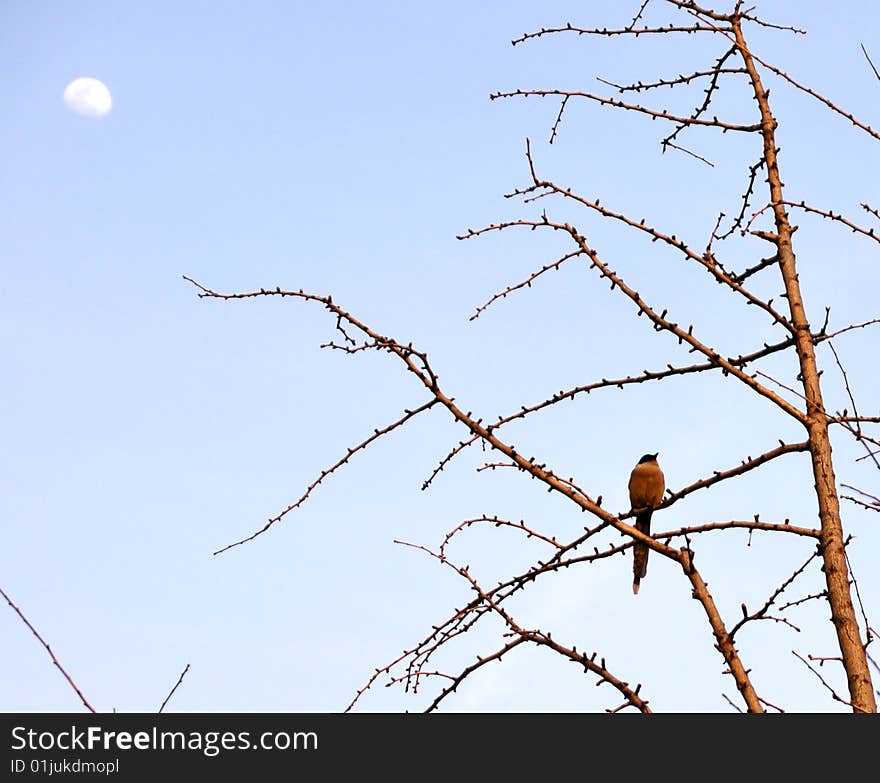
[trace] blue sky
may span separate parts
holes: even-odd
[[[39,629],[96,709],[156,710],[186,664],[192,667],[170,707],[182,711],[339,711],[377,668],[417,641],[469,595],[456,574],[393,539],[435,546],[458,521],[485,513],[521,519],[566,540],[585,525],[583,516],[512,471],[476,472],[488,457],[472,448],[423,493],[420,484],[464,433],[436,410],[382,440],[320,486],[308,503],[249,545],[213,557],[211,552],[260,528],[352,445],[426,399],[391,357],[319,350],[333,335],[333,320],[319,308],[292,301],[200,301],[182,274],[223,292],[278,286],[328,294],[374,328],[427,351],[448,392],[487,420],[575,385],[695,360],[665,334],[657,334],[585,266],[569,265],[468,322],[476,306],[566,251],[561,239],[522,230],[459,243],[456,233],[541,210],[501,197],[529,180],[523,149],[530,136],[539,173],[704,247],[719,210],[735,215],[757,139],[705,131],[686,140],[715,167],[659,148],[666,126],[637,115],[572,103],[553,147],[546,143],[559,105],[552,99],[489,101],[493,90],[554,87],[606,92],[595,76],[623,82],[704,69],[722,52],[718,42],[693,36],[632,41],[555,37],[511,47],[521,33],[569,21],[585,26],[625,26],[640,3],[450,3],[428,8],[406,3],[5,3],[0,14],[0,82],[5,105],[0,120],[0,306],[5,376],[0,419],[0,584]],[[669,487],[676,489],[801,435],[789,421],[728,378],[703,376],[592,394],[509,428],[509,437],[616,509],[627,510],[626,479],[641,453],[659,451]],[[631,560],[619,558],[549,578],[514,604],[516,616],[605,657],[618,677],[638,682],[657,711],[726,711],[735,693],[703,617],[677,570],[654,556],[638,599],[630,595]],[[779,0],[758,6],[765,19],[808,29],[807,37],[758,28],[752,40],[758,53],[877,128],[880,87],[858,47],[861,41],[880,63],[879,11],[862,3],[808,4]],[[770,76],[788,195],[871,224],[859,203],[880,204],[877,142]],[[627,280],[727,353],[749,352],[777,336],[767,321],[671,253],[599,220],[558,205]],[[818,327],[830,305],[832,328],[877,317],[878,245],[797,213],[797,247],[809,318]],[[578,711],[617,706],[615,694],[541,650],[521,650],[464,685],[445,709]],[[841,710],[793,654],[834,655],[833,633],[822,606],[809,605],[792,615],[801,632],[774,622],[743,632],[739,648],[762,696],[791,710]],[[700,492],[655,517],[655,529],[754,516],[812,526],[816,520],[808,459],[797,454],[714,492]],[[755,607],[809,555],[809,543],[734,532],[703,536],[697,555],[725,618],[735,622],[742,600]],[[9,607],[0,613],[0,708],[15,711],[77,711],[79,701]],[[544,554],[508,530],[485,529],[464,534],[453,553],[491,583]],[[877,520],[848,503],[843,523],[857,539],[850,554],[868,615],[880,610]],[[842,336],[837,346],[864,414],[875,404],[877,327]],[[79,117],[62,103],[63,88],[79,75],[102,79],[113,93],[114,110],[104,118]],[[837,479],[876,492],[876,476],[853,442],[836,433]],[[380,687],[363,697],[361,710],[422,710],[431,695]],[[486,628],[449,649],[449,671],[499,646],[498,628]],[[731,266],[744,269],[766,254],[766,243],[746,238],[723,246]],[[724,88],[717,108],[733,121],[754,122],[746,92]],[[828,349],[820,351],[829,408],[849,406]],[[703,97],[698,88],[684,96],[667,90],[643,100],[685,111]],[[790,359],[762,366],[789,386],[795,382]],[[761,296],[780,288],[771,271],[754,284]],[[822,586],[814,567],[792,598]],[[652,22],[669,19],[655,0]]]

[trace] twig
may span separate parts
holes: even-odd
[[[859,329],[878,324],[880,324],[880,318],[876,318],[862,323],[850,325],[831,333],[825,334],[824,332],[820,332],[815,338],[816,343],[831,339],[839,335],[855,329]]]
[[[876,501],[872,504],[867,503],[857,498],[847,495],[841,495],[841,499],[845,499],[868,510],[880,512],[880,500]]]
[[[859,44],[868,62],[876,77],[880,80],[880,73],[875,66],[868,53],[863,43]]]
[[[733,638],[738,631],[747,623],[755,620],[770,619],[784,623],[799,631],[799,629],[783,618],[777,618],[767,615],[767,613],[776,600],[794,581],[819,554],[818,547],[803,564],[784,582],[775,590],[760,609],[749,615],[745,604],[742,604],[742,608],[743,618],[730,630],[730,637]]]
[[[252,534],[225,546],[213,552],[214,556],[253,540],[267,531],[289,513],[302,505],[309,498],[311,494],[325,479],[349,461],[353,455],[365,449],[379,438],[404,424],[415,416],[429,409],[436,404],[439,400],[433,399],[412,410],[407,409],[403,416],[385,427],[375,429],[373,434],[353,447],[349,448],[344,456],[330,467],[323,470],[320,474],[307,488],[302,496],[295,502],[289,505],[274,517],[270,518],[264,526]]]
[[[722,693],[722,696],[729,705],[735,709],[738,713],[742,714],[743,710],[736,704],[724,693]]]
[[[657,110],[635,104],[630,104],[619,100],[581,91],[569,91],[552,89],[538,90],[540,89],[529,90],[517,89],[512,91],[498,92],[490,94],[490,100],[495,100],[514,97],[540,97],[555,96],[561,98],[569,98],[573,97],[589,99],[599,104],[641,113],[656,119],[663,119],[677,124],[696,125],[719,128],[725,131],[748,132],[757,132],[761,130],[761,124],[747,124],[726,122],[714,117],[710,119],[684,117],[672,114],[664,110]]]
[[[759,697],[761,702],[765,705],[775,710],[780,713],[784,713],[786,711],[774,704],[763,698]]]
[[[62,674],[76,693],[86,708],[93,713],[97,712],[87,700],[77,685],[60,663],[49,645],[37,631],[21,611],[12,601],[5,591],[0,588],[0,593],[7,602],[47,651],[53,663]]]
[[[844,425],[864,447],[866,451],[866,456],[872,460],[877,468],[880,469],[880,462],[868,444],[873,440],[862,435],[861,423],[853,393],[849,383],[849,379],[833,343],[829,341],[828,346],[832,352],[836,363],[840,371],[844,381],[846,391],[852,406],[852,410],[855,426],[850,425],[844,422]]]
[[[872,637],[871,625],[866,612],[861,596],[857,580],[852,568],[852,564],[849,558],[848,552],[845,550],[844,554],[851,580],[856,596],[859,609],[866,632],[867,639],[865,645],[866,646],[871,643]]]
[[[495,527],[508,527],[519,530],[525,533],[527,538],[535,538],[551,545],[557,549],[561,549],[562,545],[554,537],[545,535],[526,525],[523,520],[514,522],[497,517],[497,516],[484,516],[468,519],[461,522],[446,535],[439,549],[439,554],[445,556],[446,548],[452,539],[459,533],[464,530],[481,523],[488,523]]]
[[[643,0],[643,1],[638,11],[635,15],[626,29],[628,30],[632,30],[641,18],[650,0]]]
[[[853,709],[858,709],[857,706],[839,696],[834,689],[830,686],[816,669],[806,660],[795,651],[791,650],[792,654],[802,661],[807,668],[818,678],[823,685],[830,693],[833,699]]]
[[[636,37],[646,34],[663,34],[675,32],[693,33],[700,32],[716,32],[715,28],[703,25],[679,26],[669,25],[665,27],[646,27],[638,28],[630,27],[619,29],[596,28],[592,29],[574,27],[568,22],[565,27],[551,28],[542,28],[538,31],[524,34],[520,37],[511,41],[514,46],[532,39],[540,38],[546,35],[565,32],[569,32],[581,35],[611,36],[632,34]]]
[[[177,689],[179,687],[190,668],[190,664],[187,664],[185,668],[181,673],[176,683],[166,697],[157,712],[162,713],[165,707]]]
[[[548,143],[552,144],[557,136],[560,123],[569,98],[569,96],[565,96],[562,100],[558,114],[552,126],[551,133]]]

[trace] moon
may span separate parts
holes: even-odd
[[[66,105],[75,112],[83,116],[100,117],[104,116],[110,112],[112,107],[112,99],[110,91],[104,83],[97,79],[89,77],[80,77],[69,83],[64,91],[63,98]]]

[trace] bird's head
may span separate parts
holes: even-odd
[[[659,452],[653,454],[646,454],[641,457],[638,464],[641,464],[651,462],[656,462],[658,455],[659,457]]]

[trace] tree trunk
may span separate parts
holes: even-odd
[[[750,77],[762,119],[762,131],[770,194],[776,228],[774,242],[778,251],[778,260],[789,306],[807,411],[806,427],[808,434],[822,536],[820,542],[832,621],[837,634],[843,665],[846,672],[852,709],[857,712],[876,712],[877,708],[864,646],[862,642],[851,594],[827,418],[822,397],[812,335],[801,295],[791,239],[793,232],[783,201],[783,184],[779,175],[775,132],[777,123],[773,116],[754,60],[746,45],[742,32],[740,19],[736,17],[733,22],[737,44]]]

